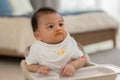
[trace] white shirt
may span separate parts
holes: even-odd
[[[79,57],[83,56],[83,53],[79,48],[76,41],[69,35],[67,35],[66,39],[60,43],[58,44],[48,44],[41,41],[35,41],[31,47],[30,50],[29,54],[26,58],[26,61],[28,65],[32,64],[36,64],[45,65],[52,69],[57,69],[66,64],[73,59],[75,59]]]

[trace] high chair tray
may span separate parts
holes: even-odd
[[[120,68],[119,67],[114,65],[107,64],[105,65],[101,65],[86,67],[82,68],[76,71],[75,75],[71,77],[65,76],[62,75],[56,72],[50,72],[49,76],[46,76],[38,74],[30,75],[36,80],[115,80],[116,76],[116,75],[120,73]]]

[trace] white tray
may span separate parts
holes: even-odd
[[[86,67],[82,68],[76,71],[75,75],[71,77],[64,76],[58,73],[54,72],[49,72],[51,73],[47,76],[39,74],[31,74],[31,77],[35,79],[33,80],[115,80],[116,76],[116,75],[120,73],[120,68],[118,66],[107,64],[103,65],[101,65]]]

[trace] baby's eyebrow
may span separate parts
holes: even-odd
[[[64,22],[64,20],[60,20],[57,22]]]
[[[58,23],[63,22],[65,21],[62,19],[58,21]],[[45,25],[51,25],[53,23],[48,22],[50,23],[46,23]]]
[[[47,23],[44,25],[49,25],[53,23]]]

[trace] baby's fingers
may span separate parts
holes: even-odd
[[[70,72],[65,75],[69,76],[73,76],[74,74],[74,72]]]
[[[75,73],[74,72],[66,69],[62,72],[62,74],[67,76],[71,76]]]
[[[60,69],[61,74],[64,70],[65,66],[62,66]]]
[[[42,70],[41,73],[47,75],[48,75],[48,71],[46,70]]]

